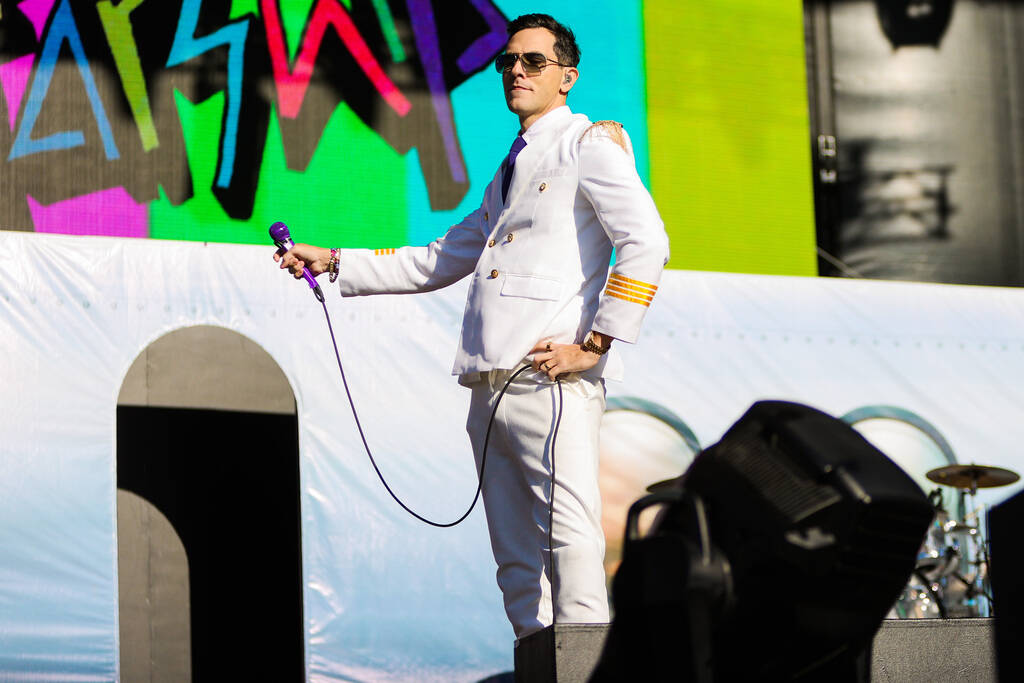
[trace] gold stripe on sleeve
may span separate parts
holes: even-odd
[[[653,295],[651,295],[626,288],[624,288],[614,283],[609,282],[606,288],[606,292],[614,292],[621,295],[643,300],[649,303],[653,299]]]
[[[652,295],[657,291],[658,287],[655,285],[626,277],[616,273],[611,273],[609,277],[609,282],[615,282],[621,286],[628,286],[633,285],[633,289],[639,288],[648,292]]]
[[[607,284],[608,287],[613,287],[620,291],[634,296],[638,296],[649,300],[653,298],[655,292],[631,285],[625,284],[617,280],[609,280]]]
[[[627,301],[649,307],[650,301],[629,296],[613,291],[610,287],[605,290],[606,295]]]

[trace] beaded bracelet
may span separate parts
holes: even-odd
[[[339,264],[339,249],[332,247],[330,259],[328,264],[329,278],[329,282],[333,284],[337,279],[340,271]]]

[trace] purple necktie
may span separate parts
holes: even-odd
[[[503,204],[507,199],[507,195],[514,170],[515,161],[518,155],[526,145],[525,139],[520,135],[515,140],[512,145],[506,160],[502,183],[502,192]]]

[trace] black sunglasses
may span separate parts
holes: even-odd
[[[494,63],[497,72],[502,73],[511,70],[514,66],[517,60],[521,62],[524,73],[531,76],[539,74],[544,68],[550,64],[562,66],[567,66],[554,60],[550,60],[543,53],[537,52],[529,52],[527,53],[504,53],[497,56]]]

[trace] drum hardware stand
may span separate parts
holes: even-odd
[[[936,587],[935,582],[929,579],[921,569],[915,568],[912,574],[921,580],[923,587],[927,590],[938,610],[941,619],[948,619],[949,617],[943,600]]]
[[[949,465],[931,470],[925,474],[930,481],[958,489],[960,514],[965,521],[941,521],[949,516],[943,506],[942,490],[938,487],[928,495],[936,512],[936,522],[941,528],[940,542],[946,544],[940,555],[936,552],[939,548],[932,549],[931,558],[939,560],[939,564],[929,569],[919,564],[912,574],[921,581],[943,619],[949,618],[948,608],[940,592],[942,585],[940,581],[949,576],[962,583],[965,588],[963,596],[967,602],[979,596],[986,598],[990,611],[993,604],[991,594],[986,589],[988,561],[987,540],[981,534],[981,529],[976,519],[974,525],[967,523],[968,518],[978,511],[967,513],[967,498],[974,502],[979,489],[1004,486],[1014,483],[1020,479],[1019,475],[1011,470],[990,466],[970,464],[966,465]],[[968,538],[976,537],[977,553],[973,558],[969,555],[972,544],[964,544],[963,555],[951,534],[967,532]],[[965,576],[963,572],[963,566],[973,566],[976,571]],[[936,542],[931,529],[925,542]],[[965,563],[958,568],[954,568],[958,557]],[[929,578],[930,571],[934,578]]]

